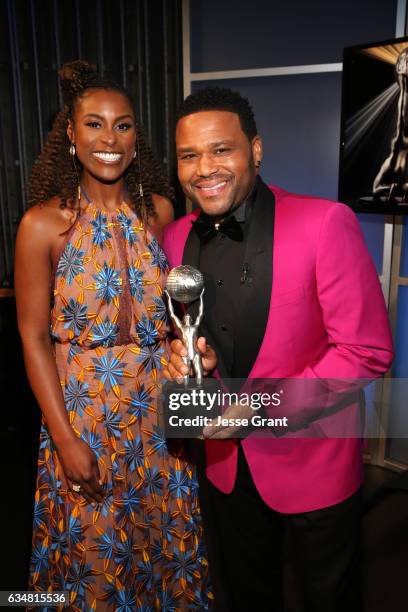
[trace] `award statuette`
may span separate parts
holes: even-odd
[[[200,352],[197,347],[197,340],[204,311],[203,299],[204,289],[204,278],[201,272],[193,267],[186,265],[182,265],[172,269],[168,276],[165,291],[167,297],[169,314],[178,332],[188,354],[182,359],[194,376],[184,375],[184,384],[180,385],[177,381],[169,381],[163,386],[164,409],[163,413],[165,434],[168,439],[177,438],[201,437],[203,428],[209,421],[220,413],[220,408],[211,399],[217,391],[219,386],[217,379],[209,377],[203,379],[203,371]],[[180,319],[174,311],[173,300],[183,304],[189,304],[199,299],[197,314],[193,317],[187,313]]]
[[[183,359],[188,368],[191,368],[195,376],[196,383],[199,387],[202,385],[203,373],[200,353],[196,346],[199,326],[203,317],[203,307],[204,277],[200,271],[188,265],[182,265],[172,269],[169,274],[167,279],[165,291],[168,301],[168,307],[170,316],[174,324],[180,333],[181,339],[187,351],[187,355]],[[190,303],[200,298],[199,310],[194,322],[189,314],[185,314],[182,320],[175,314],[172,301],[173,299],[184,304]],[[184,378],[184,385],[188,386],[189,376],[188,373]]]

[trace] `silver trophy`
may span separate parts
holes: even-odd
[[[203,307],[204,277],[200,271],[191,266],[186,265],[182,265],[172,269],[169,274],[167,279],[165,291],[167,296],[169,312],[172,320],[179,332],[183,343],[187,351],[187,355],[182,359],[188,368],[192,370],[198,386],[202,385],[203,372],[200,353],[197,348],[198,329],[203,317]],[[200,300],[198,315],[193,323],[190,314],[184,314],[182,322],[174,311],[172,299],[187,305],[199,298]],[[188,373],[184,378],[184,385],[188,386],[189,376]]]

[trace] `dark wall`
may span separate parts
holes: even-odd
[[[0,0],[0,372],[1,400],[0,442],[4,459],[0,467],[0,479],[8,493],[0,499],[0,521],[8,526],[2,542],[8,553],[8,562],[2,570],[0,580],[2,589],[25,589],[32,520],[31,516],[40,414],[26,380],[20,342],[17,329],[14,297],[6,288],[12,286],[13,248],[17,225],[26,207],[25,187],[32,164],[38,154],[61,104],[57,72],[64,62],[81,58],[96,64],[101,72],[110,73],[130,90],[153,148],[172,179],[175,175],[175,161],[172,139],[175,111],[182,98],[181,0]]]
[[[141,122],[144,126],[154,150],[167,169],[172,181],[175,176],[175,158],[172,140],[175,110],[182,97],[181,0],[1,0],[0,5],[0,288],[12,286],[12,264],[14,239],[17,225],[26,207],[24,188],[32,165],[39,152],[61,103],[57,72],[64,62],[81,58],[96,64],[101,73],[109,73],[129,89],[134,98]]]
[[[216,0],[190,0],[191,22],[191,63],[193,72],[252,69],[266,67],[286,66],[341,62],[343,47],[371,41],[381,40],[385,37],[394,37],[396,20],[397,0],[295,0],[284,2],[280,0],[236,0],[232,2]]]

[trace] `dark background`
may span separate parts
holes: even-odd
[[[26,380],[16,322],[15,305],[13,294],[13,254],[16,229],[26,206],[25,187],[31,166],[39,153],[61,104],[57,72],[64,62],[81,58],[95,64],[102,73],[108,73],[129,89],[153,149],[165,167],[171,180],[175,183],[175,159],[173,139],[175,111],[182,99],[181,0],[0,0],[0,383],[1,393],[0,446],[2,457],[0,465],[0,521],[3,525],[0,589],[25,589],[31,534],[31,525],[40,414]],[[178,215],[183,211],[183,198],[178,197]]]
[[[31,167],[40,150],[56,114],[62,108],[57,71],[64,62],[81,58],[95,64],[100,72],[111,74],[115,79],[128,88],[134,99],[139,116],[153,148],[175,183],[175,160],[173,137],[175,110],[182,98],[181,11],[181,2],[176,0],[0,0],[0,272],[0,288],[12,287],[12,263],[14,239],[17,225],[26,207],[25,188]]]

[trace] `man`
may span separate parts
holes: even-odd
[[[202,333],[216,352],[218,373],[224,378],[375,378],[387,371],[392,359],[392,343],[381,288],[354,213],[343,204],[291,194],[277,187],[268,188],[257,175],[263,151],[250,104],[239,95],[227,89],[208,88],[188,96],[180,110],[176,130],[179,180],[186,194],[200,209],[168,226],[163,244],[171,267],[188,263],[204,272],[206,288]],[[309,612],[360,611],[359,554],[360,487],[362,480],[361,443],[356,439],[266,439],[251,436],[241,441],[224,439],[226,433],[220,430],[206,441],[206,476],[201,478],[201,496],[204,522],[209,532],[210,564],[215,587],[216,611],[283,611],[282,578],[282,552],[284,536],[291,540],[305,603]],[[182,365],[180,342],[175,340],[167,377],[179,378],[186,372]],[[214,363],[201,338],[204,367],[208,370]]]

